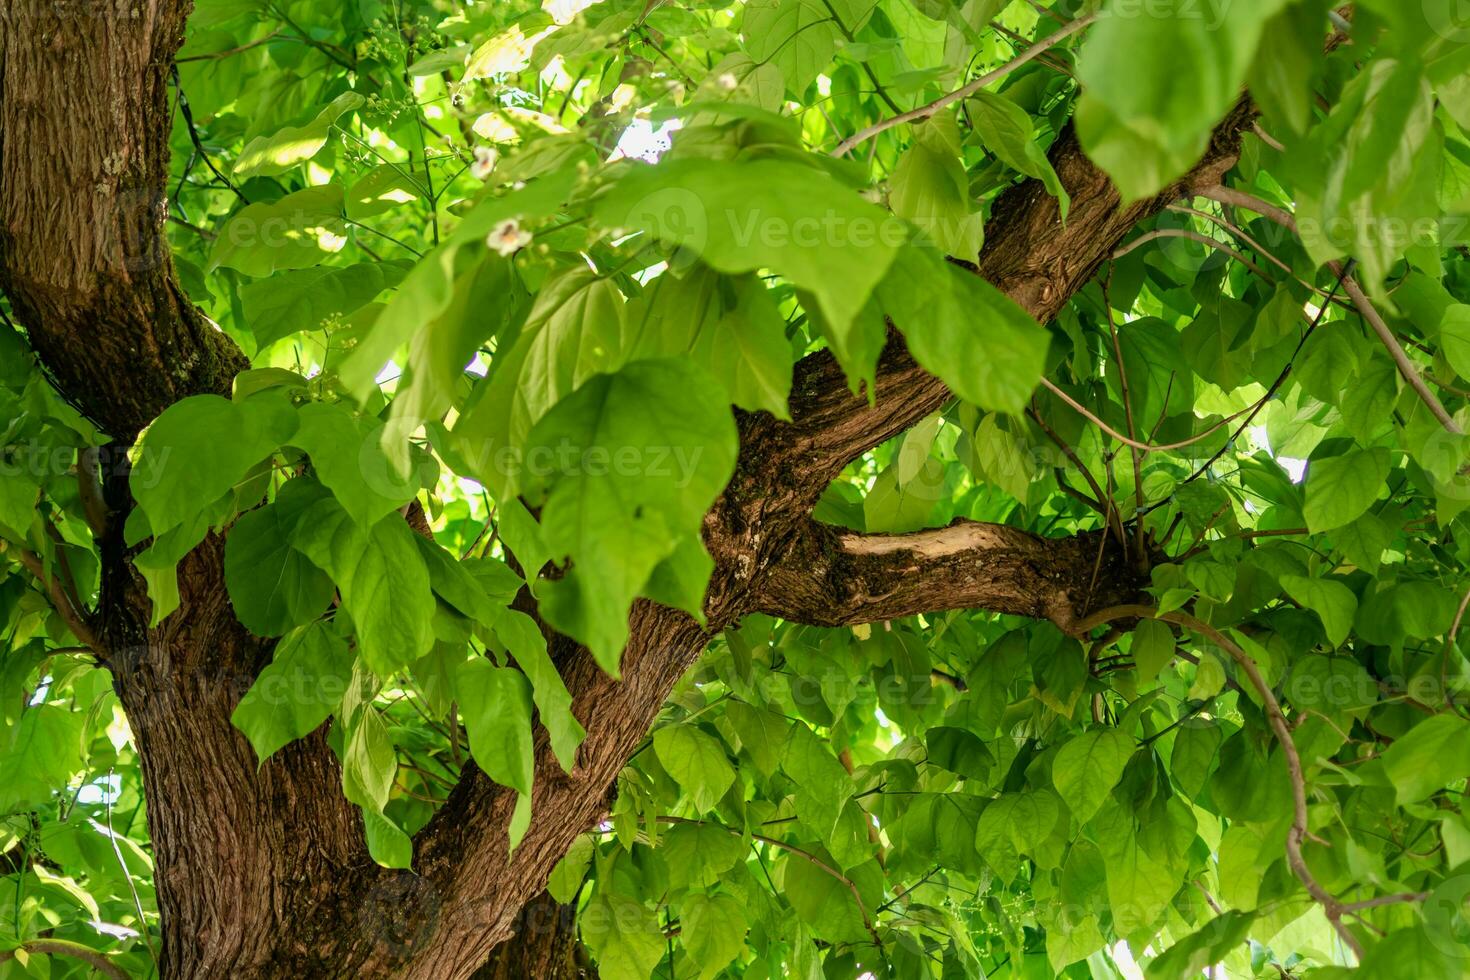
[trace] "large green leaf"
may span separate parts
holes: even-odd
[[[295,480],[286,490],[311,496],[300,508],[291,544],[331,577],[341,592],[343,606],[352,619],[362,659],[380,677],[385,678],[427,652],[433,643],[432,620],[434,604],[427,568],[406,522],[396,512],[367,527],[358,523],[317,484]]]
[[[603,667],[613,674],[626,637],[628,608],[660,562],[673,554],[681,538],[697,535],[701,519],[733,471],[736,447],[734,424],[717,384],[687,362],[666,359],[635,362],[613,374],[595,376],[538,421],[527,442],[525,486],[545,499],[540,521],[545,544],[555,554],[572,560],[567,576],[540,584],[544,618],[555,627],[587,644]]]
[[[296,424],[295,413],[283,402],[267,395],[238,402],[212,395],[196,395],[177,402],[165,410],[144,432],[129,483],[154,535],[158,535],[200,513],[243,481],[248,471],[292,437]]]
[[[271,663],[262,670],[231,716],[232,723],[246,735],[262,764],[281,747],[314,731],[336,710],[351,680],[351,656],[346,643],[329,623],[317,622],[294,630],[278,643]]]
[[[595,212],[599,220],[612,227],[641,230],[657,239],[689,248],[715,270],[735,274],[770,269],[812,294],[827,318],[842,329],[857,316],[907,237],[900,223],[852,191],[837,185],[825,171],[772,159],[733,163],[693,159],[629,171],[600,199]]]
[[[677,725],[658,729],[653,736],[653,746],[660,762],[681,787],[689,793],[696,809],[703,813],[714,808],[734,780],[735,774],[720,744],[693,725]]]

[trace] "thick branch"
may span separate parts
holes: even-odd
[[[15,3],[0,18],[0,247],[0,281],[34,348],[60,386],[104,431],[127,441],[172,401],[202,391],[227,392],[233,375],[249,365],[232,343],[192,307],[175,283],[170,253],[164,233],[169,125],[167,81],[169,66],[181,40],[188,3],[175,0],[136,3],[128,16],[89,16],[84,8],[68,4]]]
[[[756,610],[799,623],[823,626],[855,625],[945,610],[970,608],[1050,620],[1065,630],[1091,607],[1112,605],[1138,593],[1138,586],[1120,549],[1102,531],[1059,539],[1044,539],[1010,526],[961,520],[945,528],[892,535],[850,533],[812,522],[800,541],[768,575],[756,600]]]

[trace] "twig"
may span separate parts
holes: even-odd
[[[254,48],[269,43],[274,40],[284,40],[305,43],[299,38],[274,31],[264,37],[232,48],[205,54],[195,55],[176,58],[175,62],[179,64],[198,61],[222,59]]]
[[[1426,893],[1401,893],[1353,903],[1344,903],[1325,889],[1308,868],[1302,854],[1302,846],[1309,834],[1309,822],[1303,766],[1282,708],[1254,659],[1218,629],[1182,611],[1159,612],[1153,607],[1138,605],[1122,605],[1103,610],[1078,622],[1073,631],[1079,635],[1113,620],[1123,618],[1149,618],[1173,623],[1199,634],[1227,653],[1245,674],[1262,702],[1268,722],[1286,760],[1293,801],[1293,820],[1287,834],[1286,847],[1288,864],[1314,900],[1322,906],[1329,921],[1344,943],[1361,962],[1364,952],[1361,942],[1342,921],[1342,917],[1371,907],[1424,900]]]
[[[1456,435],[1464,434],[1463,429],[1457,424],[1430,390],[1391,330],[1343,263],[1333,261],[1328,263],[1329,269],[1340,277],[1344,289],[1364,319],[1368,323],[1389,353],[1401,375],[1446,431]],[[1209,199],[1254,211],[1296,233],[1297,226],[1290,212],[1271,205],[1250,194],[1221,185],[1204,191],[1199,195]]]
[[[161,976],[159,961],[153,943],[140,897],[117,840],[117,836],[113,829],[112,815],[113,805],[113,796],[109,793],[106,797],[106,823],[109,840],[118,861],[133,902],[134,908],[139,919],[139,929],[154,967],[155,975]],[[114,776],[111,769],[108,776]],[[120,779],[117,785],[121,787]]]
[[[1461,435],[1465,432],[1454,420],[1428,387],[1391,330],[1356,281],[1350,276],[1344,280],[1344,288],[1364,318],[1372,328],[1388,351],[1400,373],[1445,430],[1455,435]],[[1341,264],[1335,261],[1328,264],[1335,273],[1342,269]]]
[[[177,64],[169,66],[178,97],[178,104],[194,147],[210,171],[247,206],[251,202],[214,164],[204,146],[197,129],[187,97],[181,86]]]
[[[882,949],[883,945],[855,883],[840,871],[829,866],[814,854],[800,847],[760,834],[748,834],[750,838],[784,850],[805,860],[842,883],[852,895],[867,929],[878,948]],[[657,822],[669,824],[684,824],[717,828],[740,838],[746,838],[746,834],[734,828],[718,823],[674,816],[658,816]]]
[[[1048,379],[1043,377],[1040,383],[1076,411],[1115,439],[1129,446],[1148,452],[1156,452],[1174,450],[1185,447],[1201,441],[1232,421],[1251,410],[1250,406],[1214,423],[1206,430],[1187,439],[1172,443],[1160,444],[1151,444],[1135,440],[1111,427],[1105,422],[1068,395]]]
[[[23,943],[16,949],[0,950],[0,965],[14,958],[18,951],[44,955],[63,955],[85,962],[95,970],[115,980],[128,980],[127,973],[100,952],[78,943],[54,938],[38,938]]]
[[[1119,372],[1120,387],[1128,430],[1130,438],[1136,438],[1137,434],[1126,367],[1122,353],[1120,340],[1111,305],[1109,288],[1112,274],[1111,266],[1101,285],[1104,311]],[[1145,505],[1141,467],[1142,453],[1136,446],[1129,446],[1134,473],[1136,513],[1140,516]],[[1144,528],[1141,516],[1135,520],[1137,552],[1135,561],[1141,569],[1145,561]]]
[[[923,120],[952,104],[968,97],[988,85],[1006,76],[1029,61],[1034,60],[1050,48],[1091,24],[1099,16],[1095,13],[1086,15],[1070,22],[1059,30],[1037,42],[1013,59],[997,68],[978,77],[960,88],[916,109],[896,115],[865,128],[840,143],[832,152],[831,156],[840,157],[845,155],[853,148],[883,132],[905,123]]]
[[[1249,426],[1262,407],[1272,399],[1290,374],[1296,357],[1305,345],[1307,339],[1322,321],[1333,297],[1353,265],[1351,260],[1341,271],[1336,282],[1328,293],[1328,302],[1324,302],[1300,339],[1293,353],[1264,396],[1255,406],[1245,420],[1232,436],[1209,459],[1182,482],[1189,483],[1203,475],[1223,456],[1225,452]]]
[[[98,656],[105,658],[106,654],[83,610],[73,605],[59,576],[49,574],[42,559],[33,552],[6,541],[0,539],[0,554],[13,553],[16,558],[44,588],[53,607],[62,618],[75,636]]]

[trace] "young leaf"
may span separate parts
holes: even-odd
[[[318,728],[336,709],[351,679],[351,656],[345,642],[328,623],[316,622],[293,631],[278,643],[271,663],[262,670],[231,716],[231,722],[247,736],[261,764],[289,741],[303,737]]]

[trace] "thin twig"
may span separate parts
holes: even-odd
[[[1461,436],[1463,431],[1427,386],[1396,337],[1343,263],[1333,261],[1328,263],[1329,269],[1340,277],[1343,287],[1363,318],[1373,330],[1389,353],[1401,375],[1446,431]],[[1297,225],[1290,212],[1263,201],[1251,194],[1221,185],[1204,191],[1199,195],[1209,199],[1254,211],[1296,233]]]
[[[1199,634],[1229,655],[1246,675],[1263,705],[1268,722],[1285,758],[1293,799],[1293,819],[1286,838],[1287,863],[1314,900],[1322,906],[1329,921],[1344,943],[1361,962],[1364,952],[1361,942],[1342,921],[1342,917],[1371,907],[1424,900],[1426,893],[1404,893],[1346,904],[1325,889],[1317,880],[1304,860],[1301,847],[1309,835],[1309,818],[1304,771],[1289,725],[1279,702],[1254,659],[1220,630],[1182,611],[1159,612],[1154,607],[1139,605],[1122,605],[1100,611],[1076,623],[1073,630],[1078,636],[1115,619],[1145,618],[1171,622]]]
[[[0,539],[0,554],[11,553],[44,588],[52,605],[76,637],[99,657],[106,657],[105,652],[83,609],[74,605],[59,576],[50,574],[41,558],[33,552],[6,541]]]
[[[0,950],[0,964],[7,962],[15,957],[18,951],[43,955],[62,955],[85,962],[95,970],[115,980],[128,980],[127,973],[102,953],[78,943],[54,938],[39,938],[24,942],[16,949]]]
[[[896,126],[925,119],[954,103],[964,99],[1038,57],[1050,48],[1091,24],[1099,16],[1095,13],[1083,16],[1069,23],[1056,32],[1037,42],[1003,65],[978,77],[960,88],[916,109],[896,115],[865,128],[840,143],[832,152],[832,156],[841,157],[860,144]]]
[[[1148,452],[1157,452],[1174,450],[1185,447],[1201,441],[1251,409],[1247,407],[1221,419],[1204,431],[1184,440],[1172,443],[1160,444],[1151,444],[1135,440],[1113,428],[1064,392],[1047,378],[1043,377],[1040,383],[1076,411],[1115,439],[1129,446]]]

